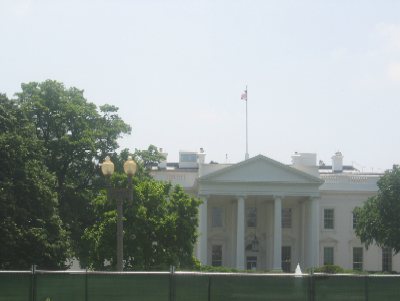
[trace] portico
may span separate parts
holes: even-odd
[[[355,232],[354,208],[362,206],[369,197],[375,196],[378,190],[377,182],[383,174],[360,171],[352,165],[343,165],[343,154],[336,152],[332,157],[332,166],[320,159],[317,164],[317,155],[313,153],[293,153],[290,165],[283,164],[261,155],[238,163],[206,163],[204,148],[198,152],[180,151],[178,163],[163,161],[151,173],[156,179],[181,185],[191,195],[201,197],[203,202],[199,209],[199,235],[195,252],[201,262],[211,265],[219,265],[249,269],[294,271],[298,262],[304,268],[329,264],[338,265],[346,269],[361,269],[371,271],[400,271],[400,255],[393,256],[385,250],[375,245],[366,250]]]
[[[259,155],[243,162],[211,172],[203,171],[198,180],[198,193],[204,203],[200,206],[198,257],[203,264],[234,267],[241,270],[246,269],[271,270],[293,270],[298,261],[304,267],[318,266],[319,250],[319,186],[324,182],[316,177],[263,156]]]

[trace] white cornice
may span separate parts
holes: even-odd
[[[242,161],[238,163],[216,171],[208,174],[198,178],[199,182],[213,181],[222,182],[227,182],[234,183],[240,181],[221,181],[215,180],[215,178],[224,174],[231,171],[239,169],[251,163],[258,161],[263,161],[268,163],[278,168],[288,171],[288,172],[299,176],[308,180],[302,184],[317,184],[321,185],[325,182],[321,179],[304,172],[281,163],[265,156],[261,155],[258,155],[250,159]],[[297,182],[286,181],[288,182],[282,181],[271,181],[274,183],[279,183],[279,182],[287,184],[291,183],[294,184]],[[248,181],[244,180],[243,182],[255,182],[253,181]]]

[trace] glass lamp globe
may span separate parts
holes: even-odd
[[[101,165],[101,168],[103,175],[107,176],[111,176],[113,174],[114,170],[114,165],[112,161],[111,161],[109,156],[107,156],[104,161]]]
[[[128,160],[124,163],[124,171],[128,176],[132,176],[136,173],[137,167],[136,163],[132,158],[132,156],[128,156]]]

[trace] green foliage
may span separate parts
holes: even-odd
[[[157,147],[153,145],[150,145],[147,150],[141,150],[135,149],[135,151],[133,155],[134,160],[137,162],[138,166],[137,176],[143,179],[147,178],[147,179],[151,178],[150,173],[151,168],[158,165],[161,161],[165,159],[165,157],[159,152]]]
[[[246,272],[244,271],[240,271],[234,268],[232,268],[220,266],[219,267],[206,265],[200,265],[196,270],[203,272],[207,272],[226,273],[233,273]]]
[[[33,134],[35,129],[24,114],[14,102],[7,99],[4,95],[0,95],[0,147],[0,194],[0,269],[28,269],[33,262],[42,268],[64,268],[66,260],[70,255],[69,240],[58,213],[58,208],[57,194],[54,188],[55,178],[43,163],[44,159],[42,144]]]
[[[399,166],[393,166],[394,169],[386,171],[384,175],[380,178],[377,184],[379,189],[377,195],[368,199],[362,207],[355,208],[354,213],[356,216],[357,223],[355,231],[357,235],[366,246],[367,247],[374,243],[381,247],[391,247],[397,254],[400,250],[400,170]]]
[[[133,191],[133,202],[124,201],[124,252],[125,270],[167,270],[171,264],[179,268],[192,268],[195,263],[193,256],[193,248],[196,241],[196,231],[198,223],[197,217],[200,201],[186,194],[181,187],[149,179],[141,180],[134,178]],[[93,202],[97,218],[96,222],[90,227],[86,229],[83,238],[88,252],[85,261],[90,268],[100,270],[113,269],[116,263],[116,254],[115,250],[116,240],[116,216],[115,203],[107,199],[104,191]],[[121,178],[127,177],[122,174],[115,174],[112,179],[114,183],[124,184]]]
[[[335,274],[340,273],[345,273],[345,271],[342,267],[335,265],[323,265],[325,266],[318,267],[312,270],[314,271],[312,272],[321,273]]]
[[[166,158],[159,152],[157,147],[153,145],[150,145],[147,150],[141,150],[135,149],[134,157],[136,161],[140,163],[147,169],[157,165],[159,163]]]
[[[38,263],[38,255],[52,259],[45,262],[46,267],[64,266],[64,262],[70,249],[69,243],[78,258],[82,251],[80,242],[84,229],[93,223],[96,219],[90,202],[104,185],[104,179],[100,176],[98,163],[108,154],[113,154],[118,147],[117,140],[123,134],[129,134],[131,129],[116,113],[118,109],[110,105],[104,105],[99,109],[84,98],[83,91],[76,88],[65,88],[63,84],[55,81],[48,80],[41,83],[33,82],[21,85],[22,91],[16,94],[16,99],[10,100],[4,95],[0,95],[1,104],[0,113],[0,141],[2,169],[0,173],[0,183],[2,191],[0,230],[4,234],[0,240],[7,237],[7,241],[0,246],[5,253],[0,257],[3,261],[4,256],[9,256],[7,266],[17,268],[28,263]],[[54,256],[55,249],[49,252],[45,247],[40,247],[40,243],[53,246],[52,236],[45,232],[56,225],[64,244],[60,244],[64,250],[60,256]],[[22,237],[29,235],[29,240],[24,245]],[[24,264],[17,261],[26,253]],[[28,219],[31,214],[33,222]],[[20,227],[26,227],[23,232]],[[13,243],[18,240],[22,243]]]
[[[75,251],[79,254],[80,239],[83,229],[91,224],[94,218],[91,212],[90,201],[96,194],[102,182],[97,180],[99,170],[97,162],[108,154],[114,152],[118,147],[117,140],[121,135],[130,133],[130,127],[121,120],[116,113],[118,109],[110,105],[101,106],[99,113],[95,104],[87,102],[83,95],[83,91],[73,87],[66,89],[62,83],[48,80],[41,83],[32,82],[27,84],[22,84],[22,91],[17,94],[16,102],[33,125],[37,139],[42,143],[45,159],[45,163],[49,171],[56,176],[56,190],[58,194],[59,208],[62,219],[71,235]]]
[[[41,83],[22,84],[22,91],[12,100],[0,94],[0,188],[0,268],[27,268],[33,263],[42,268],[64,268],[66,260],[72,256],[78,257],[83,265],[98,269],[106,269],[105,260],[109,260],[112,268],[115,262],[116,228],[115,202],[108,200],[104,191],[106,180],[100,173],[99,163],[109,154],[119,171],[122,167],[130,152],[126,148],[119,156],[114,152],[118,147],[117,140],[121,135],[130,133],[131,129],[117,114],[118,109],[110,104],[98,108],[84,98],[83,91],[76,88],[65,88],[63,84],[49,80]],[[127,269],[167,269],[171,264],[180,267],[191,267],[196,264],[192,254],[196,237],[198,200],[187,195],[182,188],[152,180],[149,170],[163,158],[155,146],[151,145],[147,150],[135,150],[134,157],[138,164],[138,171],[134,179],[133,202],[125,202],[125,257]],[[128,181],[124,174],[114,173],[112,180],[113,187],[125,187]]]

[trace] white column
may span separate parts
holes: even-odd
[[[207,213],[207,205],[208,201],[206,197],[201,197],[201,198],[203,202],[199,207],[199,230],[198,253],[199,259],[202,264],[206,265],[207,263],[207,248],[208,250],[207,241],[207,220],[208,222]]]
[[[319,220],[320,222],[319,215],[319,198],[315,197],[310,197],[307,203],[308,222],[306,235],[308,236],[306,240],[307,242],[306,254],[307,258],[307,267],[315,267],[319,266],[319,235],[320,229]]]
[[[245,202],[243,197],[238,197],[237,202],[237,222],[236,245],[236,268],[242,270],[246,269],[245,268]]]
[[[274,196],[274,233],[273,262],[273,270],[276,270],[281,271],[282,269],[282,264],[281,266],[282,260],[281,254],[282,250],[282,197],[278,196]]]
[[[300,213],[300,224],[299,222],[300,229],[300,233],[301,233],[299,242],[300,244],[300,254],[299,258],[301,267],[306,267],[306,241],[306,216],[305,203],[306,202],[302,201],[299,203]]]
[[[305,264],[305,268],[310,268],[313,266],[312,261],[313,254],[312,247],[312,223],[311,218],[312,220],[311,207],[311,198],[309,198],[309,199],[305,201],[304,207],[305,211],[304,230],[305,228],[303,240],[304,238],[304,250]]]
[[[319,215],[319,198],[315,197],[312,197],[311,200],[311,236],[310,245],[312,252],[313,256],[311,262],[313,267],[318,267],[319,265],[319,237],[320,229],[319,224],[320,220]]]

